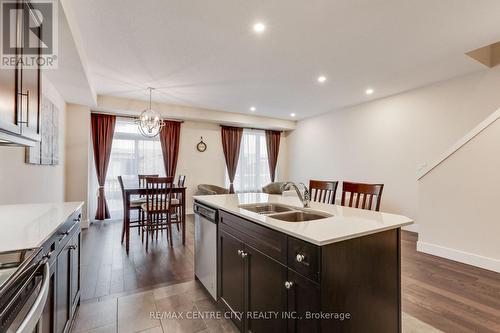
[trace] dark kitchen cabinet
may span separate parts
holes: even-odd
[[[241,331],[256,333],[276,331],[283,332],[285,327],[281,317],[286,308],[286,290],[284,285],[287,275],[287,268],[275,260],[241,241],[226,231],[220,230],[218,243],[220,256],[219,263],[220,268],[219,275],[219,299],[229,311],[233,312],[233,321]]]
[[[283,265],[268,256],[249,246],[245,246],[244,253],[247,266],[247,285],[244,287],[247,294],[247,311],[249,315],[247,319],[247,327],[245,331],[254,333],[277,332],[284,332],[286,328],[286,321],[281,319],[287,309],[287,290],[285,286],[287,279],[287,268]]]
[[[44,250],[47,254],[51,268],[50,273],[49,293],[42,316],[41,327],[41,332],[46,333],[65,333],[69,332],[80,298],[80,285],[81,235],[79,222],[80,220],[80,212],[69,218],[67,222],[44,244]]]
[[[22,61],[16,61],[17,64],[15,68],[0,68],[0,144],[17,145],[33,145],[40,140],[40,117],[41,83],[41,69],[30,67],[23,65]],[[20,10],[17,17],[16,43],[18,52],[15,56],[18,60],[30,55],[24,54],[24,36],[21,25],[22,19]],[[33,11],[29,1],[19,1],[19,9],[26,11]],[[41,50],[40,41],[38,39],[38,53],[40,56]]]
[[[287,310],[294,315],[288,318],[288,327],[287,332],[291,333],[300,332],[320,332],[320,320],[313,317],[313,315],[319,313],[321,309],[320,300],[320,288],[318,284],[299,274],[290,269],[288,271],[288,281],[292,286],[288,289]]]
[[[70,242],[70,294],[69,292],[70,300],[70,310],[71,316],[73,316],[77,308],[80,297],[80,273],[81,251],[81,233],[77,231]]]
[[[56,286],[55,315],[56,320],[55,331],[57,333],[64,333],[68,322],[70,311],[69,292],[70,294],[70,257],[71,253],[67,244],[59,254],[57,258],[56,281],[57,282]]]
[[[224,211],[220,209],[218,229],[218,302],[229,311],[243,312],[243,316],[233,320],[241,332],[281,332],[298,333],[307,332],[401,332],[400,265],[400,229],[390,230],[320,246],[287,235]]]
[[[242,331],[243,325],[244,300],[245,268],[244,261],[241,256],[241,251],[243,251],[243,243],[228,233],[220,230],[218,244],[220,253],[219,264],[222,269],[219,271],[218,286],[220,300],[233,314],[233,321]]]

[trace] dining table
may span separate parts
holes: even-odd
[[[129,253],[130,235],[130,204],[132,196],[136,196],[145,197],[147,193],[146,187],[141,187],[137,179],[133,180],[123,180],[124,190],[124,213],[125,235],[125,245],[127,254]],[[176,195],[179,200],[180,200],[181,206],[180,214],[179,218],[181,222],[182,244],[185,245],[186,233],[186,199],[186,186],[177,186],[175,183],[172,188],[171,193]]]

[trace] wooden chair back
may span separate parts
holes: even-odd
[[[159,174],[149,174],[151,175],[143,174],[139,174],[138,177],[139,183],[139,187],[141,188],[145,188],[146,186],[146,178],[151,177],[159,177]]]
[[[338,182],[336,181],[328,181],[310,180],[309,185],[311,200],[312,201],[331,204],[335,204],[336,193]]]
[[[346,206],[363,209],[379,211],[384,184],[370,184],[347,182],[344,181],[343,183],[341,203],[342,206]],[[346,203],[348,194],[349,198],[348,204]]]
[[[124,186],[122,178],[122,176],[117,176],[122,195],[122,199],[124,203],[125,201],[125,195]]]
[[[148,211],[156,214],[163,213],[167,213],[172,211],[172,192],[174,177],[146,177],[146,200]]]
[[[179,175],[177,185],[179,187],[184,187],[185,183],[186,177],[185,175]]]

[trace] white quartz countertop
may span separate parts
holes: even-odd
[[[82,207],[83,202],[65,202],[63,203],[26,204],[10,205],[0,205],[0,252],[40,246],[56,229],[66,221],[69,216]]]
[[[217,208],[295,237],[319,245],[324,245],[396,228],[412,224],[414,222],[409,218],[404,216],[386,213],[358,209],[334,205],[311,202],[309,209],[323,212],[334,216],[319,220],[303,222],[287,222],[275,219],[271,217],[252,212],[239,207],[241,205],[260,203],[276,203],[295,207],[300,209],[302,205],[297,197],[293,197],[260,193],[246,193],[240,194],[194,196],[195,200],[212,207]]]

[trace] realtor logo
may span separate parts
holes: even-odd
[[[18,0],[0,0],[1,16],[1,55],[0,68],[14,68],[18,67],[29,68],[37,68],[52,69],[57,68],[57,50],[58,32],[57,25],[58,21],[57,10],[58,5],[56,0]]]

